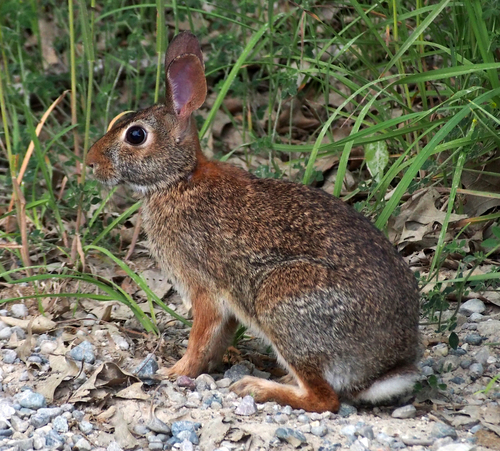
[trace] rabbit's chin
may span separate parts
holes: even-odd
[[[131,182],[125,182],[118,177],[106,178],[101,178],[96,175],[96,179],[102,184],[109,188],[112,188],[116,186],[121,184],[125,184],[131,188],[135,192],[143,196],[147,195],[149,193],[154,190],[153,186],[142,185]]]
[[[100,177],[96,174],[94,174],[95,178],[102,184],[110,188],[111,188],[120,184],[121,182],[121,180],[117,177],[113,177],[109,178],[109,177],[104,178]]]

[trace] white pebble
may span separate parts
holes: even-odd
[[[445,357],[448,355],[449,350],[447,345],[443,343],[441,343],[433,347],[434,352],[439,355]]]
[[[232,382],[230,378],[222,378],[216,382],[217,387],[220,388],[228,388],[231,384]]]
[[[58,346],[57,342],[53,340],[45,340],[41,342],[40,347],[40,353],[44,355],[49,355],[54,353]]]
[[[451,443],[446,445],[445,445],[438,448],[437,451],[470,451],[476,448],[476,446],[471,444],[461,443]]]
[[[473,323],[478,322],[479,322],[482,320],[483,316],[482,314],[475,312],[471,314],[469,318],[469,321]]]
[[[182,443],[180,445],[180,450],[183,451],[193,451],[193,444],[189,441],[190,440],[184,439]]]
[[[122,336],[117,334],[112,334],[111,337],[119,349],[124,351],[128,350],[130,346],[126,339]]]
[[[108,446],[106,449],[108,450],[106,451],[122,451],[122,449],[119,444],[116,441],[112,441]]]
[[[0,329],[0,340],[9,340],[12,334],[12,330],[10,327],[6,327],[2,329]]]
[[[485,305],[484,302],[479,299],[470,299],[461,305],[459,309],[459,312],[467,316],[469,316],[473,313],[483,313],[485,309]]]
[[[239,415],[247,416],[255,414],[257,411],[257,407],[254,399],[252,396],[246,395],[239,404],[235,411],[236,414]]]
[[[28,311],[27,307],[23,304],[13,304],[11,308],[11,313],[13,317],[18,318],[24,318],[28,315]]]
[[[392,416],[394,418],[402,419],[413,418],[416,416],[416,408],[412,405],[408,405],[398,408],[393,411]]]

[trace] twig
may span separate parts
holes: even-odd
[[[35,130],[36,136],[39,136],[44,125],[47,119],[54,109],[64,98],[68,91],[66,90],[55,100],[45,112],[42,117]],[[17,184],[21,185],[24,175],[29,163],[31,157],[35,147],[33,139],[29,145],[27,151],[25,155],[19,172],[17,178]],[[9,206],[8,211],[11,211],[13,206],[13,199]]]
[[[34,274],[30,268],[32,265],[29,254],[28,240],[26,218],[26,201],[22,192],[16,179],[14,178],[12,181],[17,212],[17,220],[21,235],[21,255],[24,265],[29,276],[31,276]]]
[[[138,216],[134,230],[134,231],[129,249],[126,255],[124,260],[127,261],[129,260],[135,249],[135,246],[137,242],[140,233],[142,221],[141,207],[138,212]]]

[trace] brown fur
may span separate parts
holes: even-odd
[[[419,300],[415,280],[410,270],[384,236],[349,206],[320,190],[288,182],[257,178],[242,170],[224,163],[209,161],[203,157],[191,113],[203,103],[206,93],[202,56],[196,38],[189,33],[183,33],[172,42],[166,57],[167,96],[165,102],[128,116],[119,122],[90,149],[87,161],[100,181],[109,184],[126,183],[144,195],[143,216],[152,254],[185,300],[192,303],[194,320],[186,355],[171,368],[162,373],[168,376],[184,374],[194,377],[218,364],[239,320],[251,327],[272,345],[279,359],[289,370],[297,385],[283,384],[247,377],[233,385],[232,389],[240,395],[251,394],[259,401],[271,400],[312,411],[339,410],[339,396],[353,396],[390,377],[404,374],[418,360],[418,328]],[[130,126],[141,126],[147,133],[147,141],[138,145],[129,144],[124,137]]]
[[[253,396],[256,402],[274,401],[283,405],[288,405],[295,409],[301,409],[307,406],[307,410],[319,412],[328,411],[337,412],[340,404],[338,397],[331,387],[323,378],[313,375],[309,376],[302,376],[298,378],[299,386],[293,385],[287,385],[254,377],[247,376],[236,382],[232,387],[233,390],[242,396],[249,395]]]

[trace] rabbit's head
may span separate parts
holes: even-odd
[[[201,151],[194,121],[190,115],[204,103],[207,90],[202,53],[197,38],[188,31],[177,35],[172,41],[165,56],[166,88],[165,103],[155,105],[149,108],[125,115],[113,125],[109,131],[90,148],[86,163],[93,168],[96,178],[103,183],[110,186],[123,183],[144,194],[163,187],[167,187],[187,177],[194,169]]]

